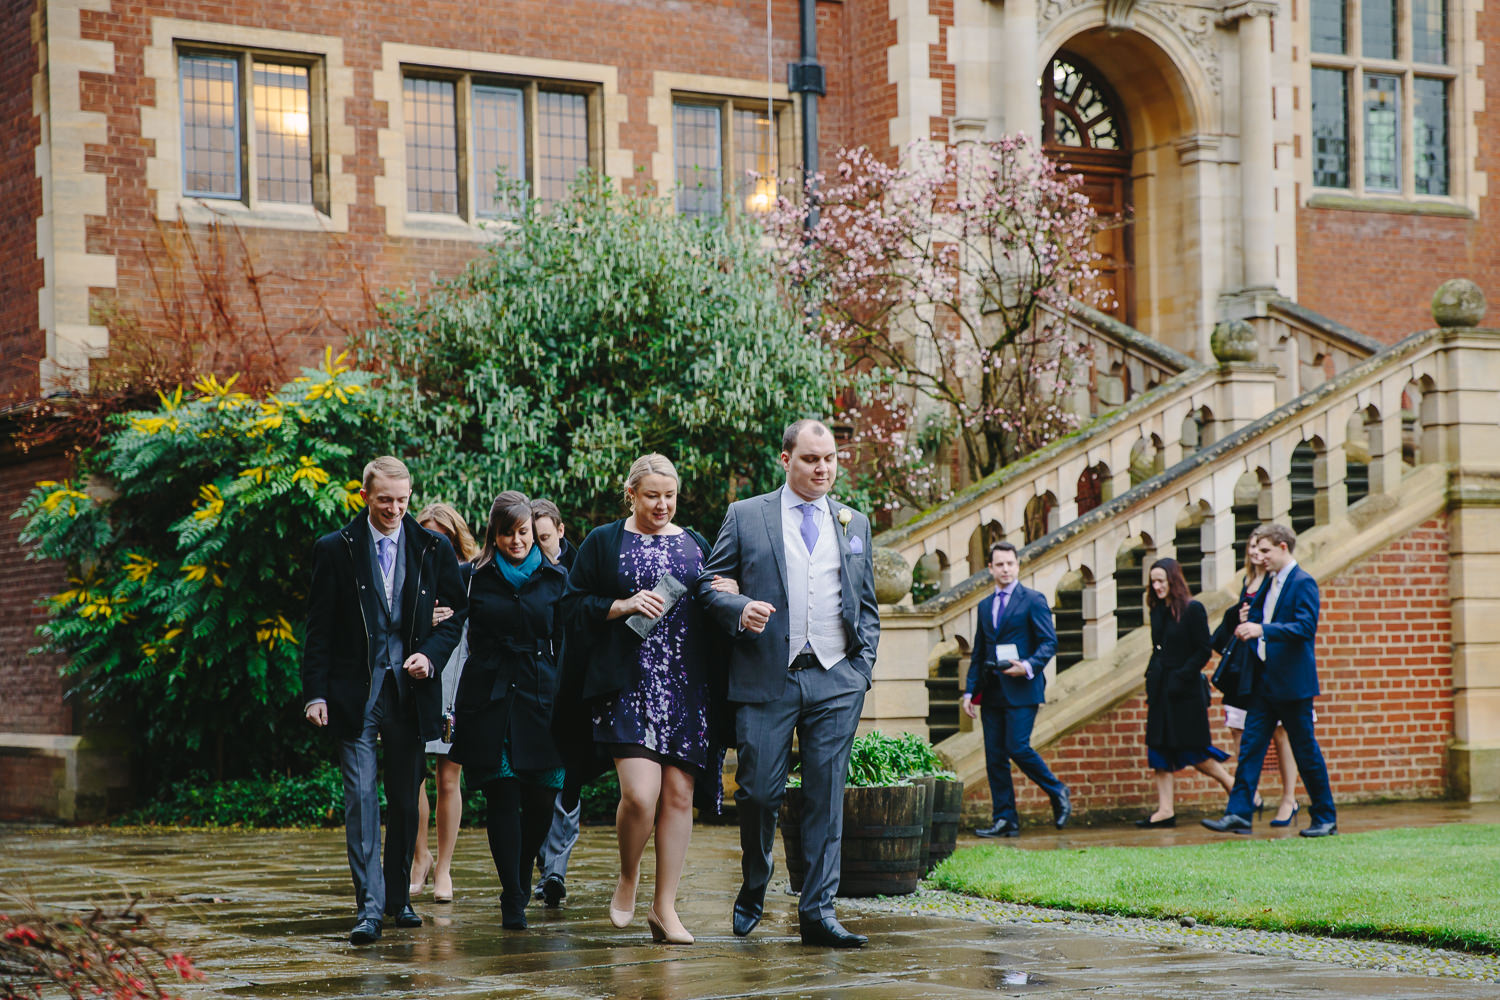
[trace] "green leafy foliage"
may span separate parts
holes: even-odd
[[[164,786],[164,795],[118,818],[117,825],[147,825],[225,827],[332,827],[344,825],[344,801],[342,779],[338,767],[325,759],[308,774],[256,776],[217,782],[200,772]],[[385,808],[384,787],[380,787],[381,809]]]
[[[848,787],[878,787],[904,784],[909,777],[937,776],[942,780],[957,780],[954,774],[925,738],[909,732],[893,737],[878,731],[872,731],[856,737],[852,745],[846,781]],[[788,777],[788,787],[801,786],[801,774],[795,770]]]
[[[78,481],[39,483],[15,516],[27,518],[22,540],[35,544],[31,557],[57,559],[69,567],[69,588],[49,599],[42,646],[66,653],[75,694],[136,734],[148,777],[162,780],[202,768],[218,774],[245,775],[291,763],[304,768],[312,731],[300,722],[299,660],[306,600],[307,558],[313,540],[361,510],[357,478],[366,459],[389,449],[368,375],[351,370],[329,354],[322,365],[259,401],[210,375],[194,382],[195,397],[162,394],[158,408],[124,414],[95,448],[80,459]]]
[[[446,499],[468,513],[483,514],[499,490],[514,489],[555,500],[568,518],[587,527],[621,515],[620,483],[634,458],[655,450],[672,458],[682,478],[678,520],[713,532],[731,498],[775,486],[783,476],[776,459],[781,428],[791,420],[828,411],[836,366],[829,348],[803,330],[797,314],[780,298],[768,250],[748,223],[729,229],[675,216],[657,199],[627,195],[585,178],[564,202],[543,209],[514,187],[502,187],[506,210],[503,234],[460,276],[440,284],[423,301],[399,298],[382,309],[384,324],[365,338],[364,355],[388,376],[400,421],[410,428],[418,482],[440,483]]]

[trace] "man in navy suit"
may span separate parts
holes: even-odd
[[[971,664],[960,706],[971,719],[976,716],[975,698],[981,702],[988,779],[992,798],[992,825],[975,831],[981,837],[1016,837],[1020,832],[1010,765],[1012,760],[1029,779],[1049,795],[1057,828],[1065,827],[1072,813],[1070,792],[1029,744],[1037,712],[1044,699],[1045,680],[1044,669],[1057,650],[1052,611],[1043,595],[1018,584],[1019,564],[1016,546],[1004,541],[991,546],[988,566],[996,590],[980,602]]]
[[[1319,588],[1311,575],[1299,567],[1293,555],[1296,535],[1285,525],[1273,524],[1260,528],[1254,542],[1272,577],[1259,621],[1245,621],[1234,632],[1238,641],[1254,643],[1259,660],[1240,749],[1234,784],[1224,817],[1202,821],[1205,826],[1219,832],[1250,833],[1253,802],[1269,742],[1279,721],[1287,733],[1300,776],[1310,796],[1310,826],[1299,833],[1305,837],[1321,837],[1337,834],[1336,816],[1326,764],[1314,734],[1313,699],[1320,693],[1314,651],[1320,604]]]

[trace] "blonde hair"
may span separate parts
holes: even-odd
[[[376,475],[389,479],[411,481],[411,475],[406,465],[399,459],[393,456],[387,455],[375,458],[364,467],[362,478],[362,487],[368,490],[371,486],[373,479]]]
[[[465,562],[472,561],[477,554],[479,549],[464,519],[454,507],[442,502],[434,502],[425,506],[417,516],[418,523],[425,527],[432,526],[448,537],[452,543],[460,561]]]
[[[624,498],[627,505],[631,503],[630,494],[647,475],[659,475],[669,477],[681,488],[680,478],[671,460],[659,453],[650,453],[640,457],[633,462],[624,482]]]

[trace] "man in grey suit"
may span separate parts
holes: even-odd
[[[879,635],[868,518],[828,497],[838,469],[834,435],[819,421],[801,419],[785,429],[781,457],[787,484],[779,490],[732,504],[700,579],[698,597],[711,616],[732,635],[727,697],[737,704],[737,803],[741,833],[743,882],[733,909],[733,933],[746,937],[760,921],[771,870],[777,814],[784,794],[793,732],[798,738],[804,804],[802,842],[808,865],[798,909],[800,934],[804,944],[856,948],[868,940],[841,927],[832,904],[839,882],[843,792],[851,746],[872,675]],[[715,575],[739,581],[738,595],[712,589]]]
[[[410,472],[397,458],[383,455],[366,465],[360,494],[368,508],[343,528],[324,536],[315,544],[301,676],[307,721],[336,737],[344,787],[347,854],[355,890],[357,921],[350,935],[351,944],[367,945],[381,938],[384,917],[392,916],[397,927],[419,927],[422,921],[410,904],[408,880],[416,838],[418,788],[423,776],[424,744],[441,734],[442,697],[440,673],[458,642],[467,612],[466,591],[453,549],[445,537],[422,527],[407,511],[412,491]],[[382,865],[377,738],[384,749],[384,782],[388,805],[385,856]],[[434,626],[433,611],[439,605],[453,609],[452,616]]]

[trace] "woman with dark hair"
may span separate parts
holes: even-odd
[[[558,606],[567,579],[563,570],[543,557],[541,549],[534,544],[530,502],[521,492],[507,491],[497,496],[490,513],[482,551],[475,561],[470,590],[469,655],[456,693],[454,737],[450,757],[475,777],[485,793],[489,844],[501,883],[502,927],[524,930],[533,861],[551,822],[554,803],[563,778],[562,762],[551,736],[552,712],[558,684],[558,652],[562,631]]]
[[[592,717],[592,726],[568,738],[570,759],[587,739],[616,767],[621,790],[616,824],[621,867],[608,915],[616,928],[632,922],[644,846],[655,831],[656,873],[653,901],[646,918],[654,941],[689,945],[694,940],[676,915],[675,902],[691,832],[695,790],[700,807],[716,808],[725,739],[722,689],[728,684],[715,648],[721,634],[704,618],[694,594],[711,545],[700,534],[674,524],[679,483],[676,469],[665,456],[650,453],[634,462],[624,484],[629,516],[593,530],[584,539],[569,577],[564,605],[571,632],[580,639],[578,696]],[[670,608],[657,590],[668,574],[686,588]],[[715,580],[715,589],[738,591],[734,581]]]
[[[428,845],[429,808],[425,775],[418,796],[418,832],[410,879],[410,894],[414,897],[420,893],[430,872],[433,878],[435,903],[451,903],[453,898],[451,864],[462,814],[461,766],[449,757],[450,744],[444,737],[428,742],[425,750],[436,757],[436,819],[438,848],[435,858]],[[437,502],[428,505],[416,516],[419,525],[447,537],[459,558],[466,586],[478,548],[464,519],[453,507],[445,503]],[[463,666],[468,657],[467,622],[463,636],[442,672],[443,706],[445,716],[451,716]],[[453,615],[453,609],[438,605],[433,612],[433,625],[438,625]]]
[[[1148,601],[1153,651],[1146,673],[1148,762],[1153,772],[1158,798],[1157,810],[1135,824],[1140,827],[1175,827],[1175,772],[1191,767],[1215,779],[1229,792],[1233,782],[1221,763],[1229,755],[1212,745],[1209,728],[1207,681],[1201,672],[1210,655],[1210,636],[1205,608],[1191,598],[1180,566],[1175,559],[1163,558],[1154,562],[1149,571]]]

